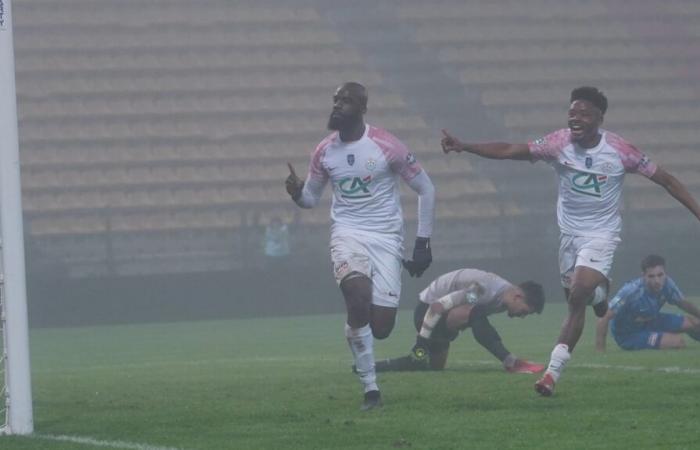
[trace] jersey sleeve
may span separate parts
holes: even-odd
[[[487,306],[491,299],[487,298],[483,295],[483,288],[477,283],[475,282],[466,288],[453,291],[443,296],[449,298],[452,308],[466,304],[473,307],[478,305]]]
[[[317,146],[312,155],[303,189],[300,197],[294,200],[296,204],[303,208],[313,208],[317,204],[321,197],[323,189],[330,178],[328,172],[323,165],[323,158],[329,142],[333,135],[325,139]]]
[[[450,298],[454,306],[453,307],[459,306],[465,304],[469,304],[474,305],[478,300],[466,290],[468,289],[463,289],[461,290],[453,291],[445,295]]]
[[[676,283],[669,277],[667,278],[668,296],[668,303],[676,305],[685,298],[681,291],[678,287]]]
[[[630,295],[634,292],[635,288],[634,283],[626,283],[609,302],[609,308],[616,314],[623,308],[627,301]]]
[[[418,195],[418,219],[417,236],[430,238],[432,236],[435,205],[435,189],[429,177],[425,171],[422,171],[406,182]]]
[[[333,134],[320,142],[312,154],[307,177],[323,185],[326,183],[329,177],[328,173],[322,163],[327,148],[333,136]]]
[[[532,161],[536,161],[540,160],[547,161],[551,161],[556,160],[562,149],[570,143],[570,130],[566,129],[561,129],[528,143]]]
[[[624,168],[627,173],[638,173],[648,178],[654,175],[657,169],[657,165],[653,162],[643,153],[634,146],[621,137],[613,133],[607,132],[606,137],[609,144],[618,152]]]
[[[381,149],[391,170],[401,176],[403,180],[407,182],[414,178],[422,169],[416,158],[400,140],[387,131],[377,128],[373,128],[369,136]]]

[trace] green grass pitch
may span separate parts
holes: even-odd
[[[700,449],[700,343],[688,339],[688,348],[680,351],[622,352],[609,337],[607,354],[593,351],[593,313],[589,310],[586,330],[553,398],[541,398],[532,390],[536,376],[506,374],[495,360],[477,345],[468,331],[453,344],[447,371],[436,373],[381,373],[379,379],[385,400],[384,409],[360,413],[361,386],[350,370],[351,357],[343,336],[343,316],[335,315],[35,330],[31,334],[35,437],[0,436],[2,450],[135,448],[140,449],[398,449]],[[548,305],[542,315],[519,319],[496,317],[493,321],[510,351],[532,360],[546,363],[565,311],[564,304]],[[414,337],[410,310],[402,310],[392,337],[375,345],[377,359],[407,354]],[[83,442],[54,440],[58,436],[87,439]]]

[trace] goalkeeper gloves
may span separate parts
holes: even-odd
[[[403,265],[409,273],[411,277],[420,277],[423,273],[430,265],[432,261],[432,256],[430,244],[430,238],[416,237],[413,252],[412,260],[403,260]]]

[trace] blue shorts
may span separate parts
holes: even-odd
[[[612,333],[615,340],[620,347],[625,350],[658,349],[660,345],[662,336],[664,332],[680,333],[684,319],[683,315],[664,313],[659,313],[657,317],[645,325],[644,329],[639,331],[625,334],[620,334]]]

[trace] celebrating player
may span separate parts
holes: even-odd
[[[544,160],[555,169],[559,182],[557,213],[560,232],[559,269],[569,309],[545,374],[535,384],[535,391],[544,396],[550,396],[581,335],[585,320],[586,305],[592,302],[597,316],[602,317],[607,311],[608,278],[615,250],[620,240],[621,223],[620,204],[623,181],[626,173],[640,173],[666,189],[668,193],[700,219],[700,207],[681,182],[618,135],[600,128],[608,105],[607,98],[595,87],[580,87],[571,92],[568,116],[568,126],[527,144],[489,143],[475,144],[462,142],[445,131],[441,146],[444,152],[470,152],[486,158],[533,161]]]
[[[412,260],[402,261],[410,275],[420,277],[432,261],[430,243],[434,212],[434,188],[431,180],[404,144],[386,130],[364,123],[368,97],[366,88],[359,83],[349,82],[338,87],[333,98],[333,107],[327,127],[335,131],[321,142],[313,153],[305,183],[297,176],[292,166],[288,164],[290,173],[286,181],[286,190],[301,208],[311,208],[316,205],[329,179],[333,185],[331,240],[331,257],[335,278],[344,297],[347,313],[345,332],[365,394],[362,408],[367,411],[383,403],[376,380],[372,338],[382,339],[388,337],[393,328],[401,291],[401,274],[403,243],[403,220],[399,194],[398,177],[418,194],[418,224]]]
[[[642,276],[626,283],[610,301],[610,308],[603,318],[598,319],[596,331],[596,350],[605,351],[607,330],[610,322],[611,332],[617,344],[624,350],[659,349],[676,349],[685,347],[683,333],[687,333],[693,339],[700,340],[700,308],[686,300],[674,281],[666,274],[664,257],[656,255],[648,255],[641,262]],[[666,302],[676,306],[690,315],[689,316],[659,312]]]

